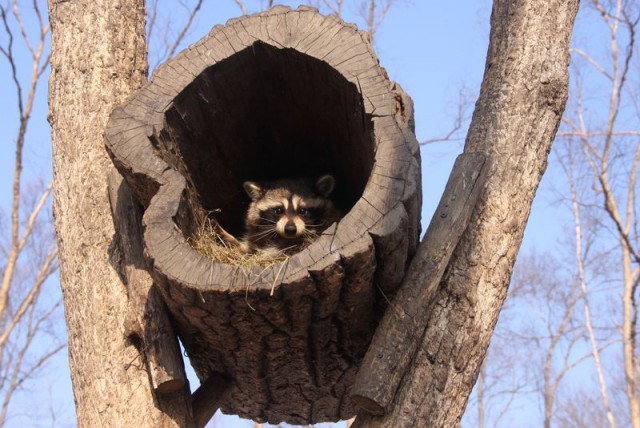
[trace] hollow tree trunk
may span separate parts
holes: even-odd
[[[387,311],[366,358],[375,361],[357,376],[378,376],[380,385],[390,380],[397,366],[409,365],[397,388],[386,388],[391,394],[371,388],[369,396],[385,414],[379,418],[360,414],[356,420],[357,427],[449,427],[458,425],[488,347],[493,330],[503,303],[534,195],[547,164],[547,157],[565,106],[568,90],[569,45],[573,24],[578,7],[578,0],[494,0],[491,23],[492,29],[484,79],[465,146],[465,154],[479,152],[488,154],[489,169],[487,182],[470,223],[455,252],[443,279],[430,300],[424,299],[424,310],[402,320],[393,320],[398,311]],[[399,328],[409,330],[408,337],[417,342],[416,351],[394,359],[395,349],[387,345],[394,342],[394,337],[384,335]],[[421,283],[404,283],[397,295],[402,296],[405,288],[420,288]],[[421,247],[411,264],[425,263]],[[391,306],[402,307],[406,302],[396,299]]]
[[[135,427],[190,426],[190,403],[184,390],[171,394],[171,398],[154,397],[142,354],[126,336],[124,327],[128,303],[127,291],[119,273],[119,269],[140,270],[119,256],[110,257],[118,245],[107,194],[107,175],[114,169],[104,149],[103,129],[111,110],[146,80],[145,11],[143,1],[105,0],[63,1],[49,0],[50,20],[52,27],[52,66],[49,91],[50,122],[52,127],[55,196],[54,201],[55,222],[60,254],[60,271],[68,333],[70,365],[79,427]]]
[[[152,266],[152,273],[203,388],[198,396],[207,398],[206,388],[228,378],[230,388],[220,404],[223,412],[272,423],[310,423],[346,419],[354,415],[349,390],[385,303],[395,290],[418,243],[420,206],[419,147],[412,130],[412,102],[381,68],[365,34],[332,16],[323,16],[315,9],[302,6],[295,10],[280,5],[260,14],[235,19],[219,27],[159,68],[149,83],[113,112],[105,133],[111,157],[144,207],[144,245]],[[190,246],[189,239],[207,214],[214,211],[217,223],[240,238],[248,199],[241,190],[243,181],[319,176],[328,172],[336,178],[336,188],[331,197],[345,215],[308,246],[267,268],[210,260]]]

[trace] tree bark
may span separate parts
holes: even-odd
[[[493,330],[503,303],[534,195],[547,164],[547,157],[565,106],[568,89],[569,42],[579,0],[495,0],[491,20],[491,35],[484,79],[465,146],[465,153],[487,152],[490,160],[488,179],[470,223],[455,251],[448,269],[432,302],[426,302],[423,316],[428,319],[426,331],[415,333],[423,338],[411,365],[404,377],[390,409],[383,417],[359,415],[355,425],[370,427],[446,427],[459,425],[461,416],[487,350]],[[400,306],[404,302],[392,302]]]
[[[52,26],[51,73],[49,95],[50,121],[52,129],[55,196],[54,201],[55,222],[60,252],[60,269],[69,339],[70,364],[79,426],[95,427],[104,426],[152,427],[159,426],[191,426],[189,398],[184,389],[168,397],[154,396],[141,351],[127,338],[125,330],[128,302],[127,291],[117,269],[119,262],[114,243],[114,229],[107,192],[107,175],[114,169],[104,149],[103,130],[112,109],[146,81],[146,46],[144,36],[145,12],[143,1],[109,0],[73,1],[49,0],[50,20]]]
[[[354,403],[372,415],[383,415],[391,402],[419,344],[419,338],[414,332],[425,330],[427,319],[419,317],[424,311],[425,303],[430,301],[436,291],[453,253],[462,235],[466,229],[486,179],[487,166],[486,157],[482,152],[459,155],[442,197],[418,251],[403,280],[404,285],[394,299],[395,304],[388,310],[379,326],[363,361],[351,391]]]

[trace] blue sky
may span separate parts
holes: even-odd
[[[460,0],[456,2],[399,0],[392,8],[376,34],[375,47],[382,66],[386,68],[391,79],[399,83],[414,100],[415,108],[416,132],[419,142],[444,135],[451,129],[457,110],[458,94],[463,87],[469,95],[469,117],[481,82],[488,41],[491,2],[487,0]],[[41,385],[52,385],[51,391],[35,388],[15,405],[25,407],[13,410],[17,416],[8,426],[31,425],[27,412],[29,401],[52,402],[52,406],[61,411],[55,426],[74,426],[73,401],[66,363],[66,353],[62,353],[50,366]],[[432,144],[422,147],[424,205],[423,210],[423,230],[425,229],[442,192],[455,158],[462,150],[464,129],[457,140]],[[558,219],[563,215],[558,210],[554,193],[550,191],[549,180],[553,180],[553,172],[546,177],[536,199],[525,237],[524,248],[552,248],[561,229]],[[50,177],[50,130],[46,120],[46,89],[43,85],[39,90],[34,118],[28,137],[25,156],[31,159],[25,169],[30,179]],[[233,0],[219,0],[215,2],[206,2],[185,42],[185,46],[204,36],[211,27],[241,14]],[[12,153],[16,124],[14,91],[4,83],[0,88],[0,113],[4,127],[10,131],[2,133],[1,141],[6,153]],[[0,206],[4,212],[8,212],[12,169],[12,155],[0,157]],[[344,19],[358,24],[362,22],[354,8],[347,4]],[[5,62],[0,62],[0,81],[7,82],[9,70]],[[249,11],[257,11],[260,1],[246,0]],[[243,424],[226,420],[216,426],[241,426]],[[50,424],[50,420],[40,420],[37,426]],[[287,2],[294,7],[298,2]]]

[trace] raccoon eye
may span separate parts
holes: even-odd
[[[322,214],[321,210],[317,208],[309,207],[302,207],[304,208],[299,208],[298,213],[302,216],[309,218],[316,218],[321,216]]]
[[[275,215],[281,215],[284,211],[282,207],[273,207],[275,208],[271,208],[271,212]]]

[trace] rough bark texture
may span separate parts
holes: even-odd
[[[378,328],[356,378],[352,391],[352,400],[361,408],[374,415],[383,415],[391,402],[419,344],[420,337],[415,333],[424,331],[427,320],[419,315],[425,311],[425,303],[432,300],[455,248],[467,226],[487,178],[488,164],[485,154],[478,152],[459,155],[457,159],[443,195],[415,257],[409,268],[392,306],[386,312]]]
[[[149,273],[150,268],[144,254],[142,239],[143,235],[142,224],[142,208],[135,199],[127,184],[116,170],[112,170],[108,178],[109,199],[116,231],[114,256],[117,257],[117,267],[127,288],[128,304],[128,311],[125,323],[125,335],[141,349],[145,360],[153,389],[164,394],[177,391],[187,386],[187,381],[181,351],[163,302],[157,290],[153,286],[153,281]]]
[[[50,122],[52,127],[55,197],[54,202],[55,221],[60,253],[60,270],[68,332],[70,364],[79,426],[94,427],[120,426],[125,427],[190,426],[190,400],[183,390],[165,397],[154,397],[142,354],[127,337],[124,326],[128,308],[127,290],[117,271],[121,258],[114,254],[116,233],[112,219],[107,191],[107,176],[113,168],[104,148],[103,129],[113,108],[146,81],[146,47],[144,37],[145,10],[142,1],[108,0],[63,1],[49,0],[52,41],[51,75],[49,91]]]
[[[372,417],[361,413],[356,420],[356,426],[377,427],[449,427],[458,425],[470,392],[476,379],[504,299],[534,195],[547,163],[547,157],[565,105],[568,89],[568,72],[570,35],[578,5],[578,0],[495,0],[491,19],[492,30],[485,74],[465,148],[465,153],[484,152],[489,155],[490,163],[487,183],[468,228],[458,246],[431,305],[425,302],[426,331],[415,333],[421,337],[421,343],[395,397],[394,403],[384,417]]]
[[[114,162],[144,206],[145,248],[153,266],[153,276],[174,319],[177,330],[199,378],[208,386],[212,377],[230,379],[230,390],[222,401],[222,411],[261,421],[307,423],[345,419],[354,414],[348,391],[377,324],[378,311],[398,285],[418,241],[420,204],[419,151],[412,127],[413,114],[410,100],[386,75],[367,40],[367,36],[334,17],[324,17],[312,8],[276,7],[265,13],[231,20],[162,66],[147,86],[114,112],[105,134]],[[335,202],[346,214],[338,224],[326,230],[317,241],[285,261],[265,269],[254,266],[233,266],[209,260],[190,247],[186,241],[206,212],[217,211],[216,218],[225,229],[239,236],[248,199],[241,189],[244,181],[320,175],[329,172],[337,178]]]

